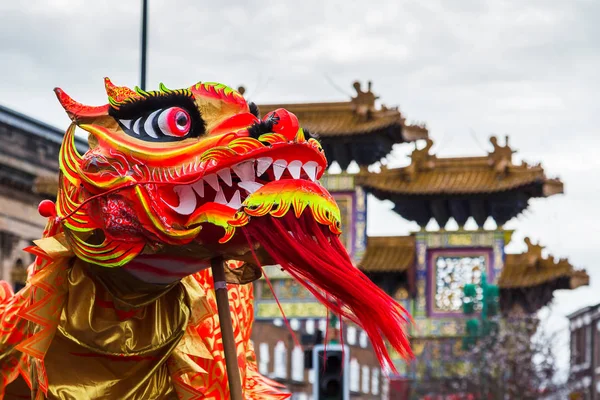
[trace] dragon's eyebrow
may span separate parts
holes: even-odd
[[[167,93],[163,92],[144,92],[143,97],[130,100],[122,104],[118,108],[110,107],[109,114],[114,117],[120,119],[132,119],[162,108],[167,108],[176,106],[186,109],[193,118],[202,119],[191,93],[185,90],[179,90],[175,91],[171,91]]]

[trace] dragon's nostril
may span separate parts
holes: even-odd
[[[297,117],[292,113],[284,109],[280,108],[271,112],[265,116],[263,120],[268,121],[268,120],[272,121],[272,132],[281,134],[291,141],[295,139],[299,129],[299,123]]]

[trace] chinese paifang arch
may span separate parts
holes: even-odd
[[[230,305],[243,390],[246,399],[281,399],[289,397],[282,386],[259,374],[250,338],[253,316],[252,281],[261,276],[261,265],[279,264],[333,312],[361,326],[366,331],[382,365],[393,366],[385,342],[406,359],[412,356],[405,332],[408,317],[405,310],[354,267],[338,239],[341,232],[339,210],[331,195],[317,182],[328,166],[319,142],[305,133],[294,115],[280,108],[260,119],[257,109],[233,89],[219,83],[199,83],[185,89],[171,90],[161,84],[158,92],[116,86],[105,78],[108,104],[96,107],[79,104],[58,88],[54,91],[73,123],[67,130],[60,152],[60,180],[56,204],[43,201],[39,212],[49,219],[42,238],[27,250],[37,256],[30,268],[26,287],[14,295],[7,284],[0,285],[0,342],[1,398],[20,381],[26,383],[33,399],[58,398],[178,399],[229,399],[223,349],[209,261],[217,256],[226,259]],[[74,146],[76,127],[88,132],[89,150],[81,155]]]

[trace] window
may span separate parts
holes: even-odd
[[[433,310],[437,312],[460,312],[462,307],[463,286],[468,283],[473,283],[477,284],[481,282],[482,273],[486,271],[486,256],[482,255],[461,256],[449,255],[440,255],[434,259],[434,263],[433,267],[435,272],[433,280]],[[482,296],[481,289],[482,288],[478,287],[478,296]]]
[[[283,341],[279,341],[276,345],[274,351],[274,375],[276,378],[285,379],[287,378],[287,350]]]
[[[304,382],[304,353],[300,346],[295,346],[292,352],[292,380],[299,382]]]
[[[355,327],[353,326],[348,326],[347,331],[347,341],[349,345],[354,345],[356,344],[357,336],[357,331]]]
[[[585,333],[585,353],[584,362],[586,363],[590,363],[591,361],[591,357],[593,353],[592,342],[592,326],[588,324],[584,327]]]
[[[261,343],[259,347],[259,372],[264,375],[268,375],[268,367],[270,359],[269,348],[269,347],[268,343]]]
[[[600,366],[600,333],[599,329],[596,329],[594,333],[595,337],[595,345],[594,354],[595,352],[594,359],[594,366],[595,368],[599,366]]]
[[[360,390],[360,366],[356,358],[352,358],[350,362],[350,383],[349,387],[351,392],[359,392]]]
[[[326,319],[320,319],[318,325],[318,329],[322,331],[323,332],[325,332],[327,327],[327,323]]]
[[[13,289],[15,293],[25,287],[27,279],[27,270],[24,264],[22,259],[18,258],[16,261],[11,271],[11,279],[13,283]]]
[[[297,319],[291,319],[289,322],[292,330],[297,331],[299,328],[300,330],[300,321]]]
[[[571,339],[572,340],[571,347],[572,354],[571,355],[573,365],[581,365],[589,361],[591,350],[591,330],[589,326],[582,327],[578,327],[572,332]]]
[[[315,333],[315,322],[313,319],[309,319],[306,321],[305,328],[306,332],[311,335]]]
[[[368,339],[366,333],[363,331],[361,331],[359,339],[359,343],[362,348],[366,348],[368,344]]]
[[[370,393],[370,384],[369,386],[370,378],[370,368],[367,366],[362,366],[362,392],[366,394]]]
[[[371,388],[371,392],[374,396],[379,394],[379,379],[380,371],[377,367],[372,369]]]
[[[576,331],[575,329],[571,331],[571,361],[572,365],[576,365],[577,363],[577,358],[576,360],[577,352],[577,329]]]
[[[586,327],[582,327],[577,330],[577,364],[581,364],[585,363],[586,357]]]

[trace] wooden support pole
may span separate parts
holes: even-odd
[[[225,278],[225,273],[223,265],[224,261],[221,257],[216,257],[211,260],[211,266],[212,270],[219,317],[223,345],[231,400],[243,400],[241,380],[239,370],[236,346],[234,337],[228,297],[228,293]]]

